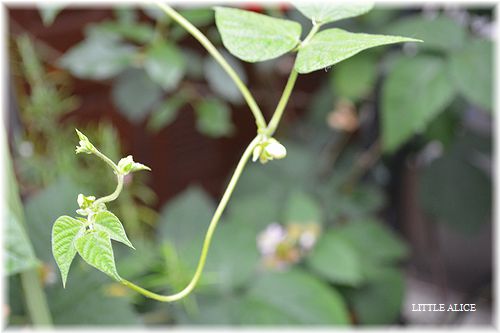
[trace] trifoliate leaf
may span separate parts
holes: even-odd
[[[97,231],[91,231],[78,238],[75,243],[77,251],[80,255],[87,263],[117,280],[120,281],[121,279],[116,270],[113,251],[110,238],[107,232],[95,230]]]
[[[109,235],[111,239],[118,241],[130,247],[135,249],[129,240],[123,227],[121,223],[117,217],[112,213],[108,211],[104,211],[97,213],[94,217],[95,222],[94,226],[96,230],[103,231]]]
[[[82,234],[85,228],[82,222],[69,216],[60,216],[55,222],[52,229],[52,249],[53,255],[61,273],[63,286],[65,286],[68,273],[73,259],[76,253],[75,243],[75,239]]]

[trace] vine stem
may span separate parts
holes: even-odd
[[[287,83],[274,113],[265,132],[267,136],[272,136],[276,130],[286,106],[298,76],[298,72],[293,68],[289,76]]]
[[[273,135],[277,128],[281,119],[283,113],[285,109],[292,91],[294,87],[298,74],[298,73],[293,66],[283,92],[273,115],[266,130],[264,131],[266,135],[271,136]],[[320,24],[313,23],[313,26],[308,34],[305,39],[301,42],[297,48],[297,50],[306,45],[319,30],[321,26]]]
[[[106,196],[100,198],[95,201],[94,205],[113,201],[118,198],[123,188],[124,180],[124,175],[120,171],[118,167],[112,160],[102,153],[96,148],[94,148],[93,153],[100,158],[110,166],[113,170],[117,177],[117,186],[114,192]]]
[[[122,284],[132,289],[149,298],[163,302],[172,302],[181,299],[191,293],[197,284],[201,276],[206,260],[208,252],[214,232],[222,214],[243,171],[254,149],[259,142],[259,136],[256,136],[247,147],[239,161],[230,181],[218,206],[211,220],[204,240],[198,265],[194,274],[189,284],[182,290],[176,294],[168,295],[162,295],[152,292],[124,279],[120,280]]]
[[[221,66],[234,82],[240,91],[247,103],[254,117],[259,130],[264,130],[266,127],[266,123],[261,111],[255,100],[249,90],[231,66],[227,62],[221,54],[202,32],[193,25],[181,15],[172,8],[164,3],[156,2],[156,5],[162,9],[165,13],[185,29],[196,39],[202,44],[209,53]]]

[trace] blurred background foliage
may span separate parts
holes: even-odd
[[[350,31],[399,35],[423,39],[425,43],[375,48],[315,74],[300,76],[278,136],[288,149],[288,158],[265,165],[251,164],[245,171],[217,231],[201,283],[193,295],[175,304],[162,304],[139,296],[77,260],[69,275],[67,289],[63,289],[50,248],[50,231],[54,218],[77,209],[76,194],[104,194],[114,187],[114,179],[99,160],[75,156],[75,126],[84,132],[102,151],[115,160],[130,153],[139,161],[152,166],[154,172],[127,179],[124,192],[113,205],[137,250],[132,252],[115,243],[119,274],[157,292],[172,293],[186,286],[194,272],[206,228],[237,157],[255,130],[239,93],[225,73],[187,33],[155,8],[73,9],[48,4],[38,9],[9,8],[10,42],[9,166],[7,178],[9,182],[6,241],[8,296],[5,313],[9,325],[162,325],[166,324],[207,325],[308,325],[445,324],[466,322],[462,316],[446,317],[434,322],[407,312],[423,282],[437,301],[426,299],[422,303],[445,303],[454,300],[483,303],[481,324],[491,324],[491,228],[492,211],[493,21],[491,8],[441,7],[427,4],[425,8],[377,8],[368,14],[335,24]],[[181,14],[207,34],[255,94],[264,109],[273,109],[294,60],[290,56],[252,65],[242,63],[223,50],[210,7],[181,8]],[[309,22],[290,5],[263,6],[246,5],[242,8],[300,21],[307,33]],[[78,41],[64,47],[51,45],[49,36],[65,36],[65,23],[81,14]],[[107,99],[110,110],[92,110],[88,100]],[[161,174],[174,171],[173,178],[188,179],[182,183],[164,182]],[[105,85],[106,96],[91,93]],[[191,156],[189,168],[183,167],[184,156]],[[187,123],[196,133],[177,124]],[[214,167],[219,173],[206,173]]]

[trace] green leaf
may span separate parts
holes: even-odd
[[[344,325],[349,323],[350,321],[346,306],[340,294],[333,288],[323,283],[312,275],[306,273],[298,269],[294,269],[286,272],[274,273],[266,273],[255,281],[248,292],[247,296],[254,302],[259,302],[273,308],[283,314],[280,319],[284,317],[293,318],[293,322],[302,324],[317,325]],[[270,325],[268,318],[265,323]]]
[[[161,87],[151,80],[143,70],[131,69],[123,73],[113,85],[112,94],[113,103],[118,106],[118,110],[126,116],[132,122],[137,123],[143,120],[150,109],[160,98],[162,94]]]
[[[374,88],[377,75],[377,58],[368,52],[366,52],[351,58],[336,65],[335,71],[332,71],[331,82],[334,93],[339,97],[348,99],[355,102],[366,97]]]
[[[369,2],[359,3],[340,3],[325,1],[319,2],[305,2],[294,4],[294,5],[302,14],[310,19],[317,24],[323,24],[357,16],[367,13],[373,8],[373,3]]]
[[[299,42],[301,31],[301,26],[296,22],[271,17],[253,12],[231,8],[215,7],[215,19],[218,30],[221,35],[224,46],[228,49],[230,53],[242,60],[249,62],[257,62],[272,59],[282,55],[292,50]]]
[[[145,56],[144,65],[145,70],[151,79],[157,83],[166,91],[171,91],[177,87],[185,72],[186,63],[181,51],[173,44],[165,41],[160,41],[151,45],[146,52]]]
[[[36,267],[39,263],[36,258],[29,239],[23,226],[19,220],[9,208],[5,217],[6,221],[5,240],[4,246],[5,250],[5,271],[7,275],[12,275]]]
[[[214,98],[209,99],[205,99],[201,102],[197,104],[195,110],[197,115],[196,128],[202,133],[211,137],[229,136],[234,130],[234,128],[231,122],[229,107],[223,102]]]
[[[335,64],[341,61],[351,57],[364,50],[374,47],[391,44],[405,42],[418,42],[419,40],[404,37],[394,36],[365,34],[363,33],[353,33],[343,30],[334,28],[321,31],[317,34],[306,44],[300,48],[297,57],[295,64],[295,69],[300,73],[309,73]]]
[[[122,280],[121,279],[116,270],[114,257],[110,237],[105,231],[89,231],[75,241],[76,248],[81,257],[90,265],[110,276],[118,281]]]
[[[147,126],[148,130],[153,132],[157,132],[161,129],[169,125],[176,119],[179,109],[186,103],[186,99],[178,95],[174,95],[162,103],[157,107],[153,111],[148,121]]]
[[[77,251],[75,247],[75,240],[83,234],[85,228],[82,222],[69,216],[60,216],[54,223],[52,230],[52,252],[61,273],[63,285],[65,288],[68,273],[72,262]]]
[[[320,208],[314,197],[306,193],[301,191],[295,190],[290,195],[287,201],[285,208],[285,219],[286,223],[292,223],[307,224],[311,223],[320,224],[323,222]]]
[[[466,30],[460,24],[450,17],[442,15],[435,18],[429,19],[419,14],[409,17],[403,18],[394,23],[389,25],[384,31],[390,34],[402,35],[423,40],[425,42],[419,45],[422,49],[426,49],[442,51],[455,51],[459,49],[465,44],[466,36]]]
[[[110,237],[112,239],[120,242],[134,249],[135,249],[129,240],[123,227],[119,219],[112,213],[108,211],[101,211],[95,215],[95,229],[97,230],[106,232]]]
[[[210,87],[217,95],[230,102],[237,104],[242,103],[244,99],[241,93],[230,77],[212,57],[206,57],[203,63],[203,69],[204,75]],[[241,63],[229,53],[221,49],[220,51],[223,57],[239,76],[243,83],[247,84],[247,76]]]
[[[449,59],[449,66],[452,78],[458,91],[469,100],[473,103],[491,112],[493,109],[493,74],[494,70],[493,61],[493,45],[490,41],[482,39],[476,39],[466,44],[462,50],[451,53]]]
[[[382,116],[382,143],[384,151],[391,152],[395,150],[414,134],[424,131],[428,123],[447,107],[454,97],[455,92],[447,71],[446,64],[441,58],[421,55],[414,58],[403,58],[397,63],[389,74],[383,85],[381,102]]]
[[[136,48],[130,45],[124,44],[114,39],[94,36],[86,39],[66,52],[59,60],[59,65],[68,70],[75,76],[80,78],[100,80],[110,78],[118,74],[131,64],[136,53]]]
[[[54,323],[58,325],[87,325],[91,322],[95,325],[139,325],[141,320],[128,300],[123,297],[113,297],[109,293],[109,279],[99,271],[91,268],[87,264],[80,263],[71,267],[72,272],[71,281],[64,290],[58,283],[46,285],[47,298]],[[51,249],[48,245],[51,241],[51,231],[53,223],[59,216],[79,208],[75,199],[80,192],[89,193],[86,189],[76,185],[66,178],[62,178],[29,198],[26,203],[26,220],[28,233],[33,242],[35,252],[40,259],[51,266],[55,265]]]
[[[368,284],[347,294],[357,318],[361,324],[370,325],[395,324],[400,314],[403,303],[404,289],[404,282],[402,272],[393,268],[381,268],[372,277]]]
[[[381,263],[387,263],[406,258],[408,255],[408,249],[406,245],[396,234],[379,222],[369,219],[365,220],[352,221],[348,224],[338,229],[338,233],[339,237],[350,241],[352,245],[356,248],[366,261]]]
[[[307,259],[307,263],[313,270],[333,283],[343,284],[353,286],[358,286],[364,279],[362,267],[361,255],[348,239],[343,238],[342,235],[335,231],[330,231],[320,237],[312,252]]]

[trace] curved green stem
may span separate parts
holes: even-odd
[[[94,148],[92,152],[94,154],[100,158],[110,166],[117,175],[120,173],[118,166],[110,159],[96,148]]]
[[[286,85],[278,104],[274,113],[265,132],[266,135],[271,136],[273,135],[281,119],[281,117],[284,111],[296,81],[298,74],[298,72],[293,68],[290,74]]]
[[[95,148],[93,151],[93,153],[107,163],[113,170],[117,177],[117,186],[114,192],[109,195],[100,198],[96,200],[94,204],[96,205],[102,203],[110,202],[113,201],[118,198],[123,188],[124,179],[124,175],[120,173],[118,166],[110,159],[105,155]]]
[[[235,187],[248,160],[252,154],[253,150],[259,141],[259,137],[255,137],[245,150],[235,170],[223,196],[210,222],[204,241],[199,261],[194,276],[188,285],[178,293],[170,295],[161,295],[147,290],[127,280],[123,279],[121,283],[147,297],[163,302],[170,302],[178,300],[190,294],[196,286],[201,276],[206,260],[212,237],[222,214],[230,198]]]
[[[104,203],[113,201],[118,198],[123,188],[124,179],[124,175],[120,174],[117,174],[117,186],[114,192],[109,195],[102,197],[98,199],[94,202],[94,205],[97,205],[101,203]]]
[[[266,128],[266,123],[261,111],[252,95],[246,86],[241,80],[238,75],[234,70],[227,62],[220,53],[204,34],[177,12],[169,6],[163,3],[157,2],[157,6],[161,8],[165,13],[184,28],[195,38],[202,44],[209,53],[221,66],[234,82],[242,94],[255,118],[258,129],[262,130]]]

